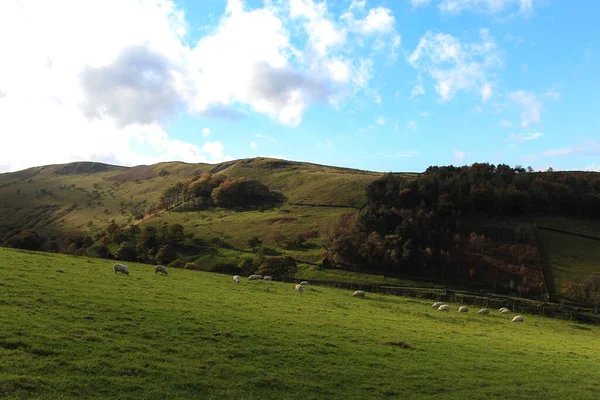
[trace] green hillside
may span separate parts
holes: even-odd
[[[279,160],[256,158],[229,162],[215,165],[205,164],[189,164],[177,162],[155,164],[151,166],[118,167],[97,163],[76,163],[39,167],[13,173],[0,174],[0,234],[14,227],[29,228],[45,232],[62,233],[73,230],[85,229],[90,221],[94,224],[105,227],[112,218],[119,223],[125,223],[139,213],[147,214],[158,205],[159,199],[166,188],[175,183],[208,172],[233,178],[243,177],[259,180],[270,188],[285,195],[290,203],[326,205],[357,206],[364,202],[366,186],[382,175],[378,173]]]
[[[520,325],[494,311],[488,316],[479,316],[472,308],[468,314],[458,314],[455,303],[448,314],[432,310],[428,301],[370,294],[364,299],[353,298],[350,291],[308,285],[302,295],[296,295],[293,284],[243,280],[238,286],[232,282],[231,276],[171,269],[168,277],[154,275],[152,266],[130,263],[130,277],[113,274],[111,261],[53,254],[0,249],[3,266],[0,290],[0,397],[14,399],[85,399],[98,398],[143,399],[184,398],[225,399],[377,399],[392,398],[483,399],[598,399],[600,390],[597,374],[600,350],[596,344],[599,328],[528,315]]]

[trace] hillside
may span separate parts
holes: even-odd
[[[577,172],[534,173],[504,165],[475,164],[464,167],[430,167],[424,174],[387,174],[265,158],[230,161],[216,165],[173,162],[147,166],[123,167],[87,162],[53,165],[0,175],[0,238],[6,246],[145,262],[171,264],[175,267],[217,272],[252,273],[270,258],[292,258],[297,264],[285,273],[292,277],[307,274],[315,279],[355,282],[402,280],[408,287],[427,284],[451,286],[473,291],[488,290],[508,295],[542,299],[583,301],[595,307],[600,298],[595,280],[600,278],[595,249],[600,232],[600,174]],[[235,199],[249,200],[258,195],[253,203],[239,204]],[[214,196],[229,196],[224,203]]]
[[[270,188],[285,195],[290,203],[351,206],[360,205],[364,200],[366,186],[382,175],[377,173],[280,160],[258,158],[228,162],[214,165],[208,164],[188,164],[179,162],[161,163],[149,166],[119,167],[98,163],[76,163],[38,167],[13,173],[0,174],[0,234],[16,227],[35,229],[42,232],[62,233],[73,230],[86,228],[89,222],[99,225],[107,225],[110,220],[115,219],[117,223],[124,223],[139,212],[146,214],[158,204],[160,196],[165,189],[179,181],[191,178],[205,172],[234,178],[243,177],[259,180]]]
[[[155,275],[151,266],[131,262],[131,276],[114,275],[111,261],[45,253],[0,249],[3,266],[0,295],[0,397],[15,399],[55,398],[68,399],[114,398],[127,399],[197,398],[212,399],[291,399],[322,398],[334,399],[433,398],[445,399],[484,398],[513,399],[597,399],[600,395],[600,385],[595,374],[599,360],[598,327],[524,314],[524,324],[510,323],[511,316],[499,315],[495,309],[489,316],[477,315],[475,306],[466,314],[456,313],[458,304],[451,304],[450,314],[434,311],[428,301],[367,293],[367,299],[352,298],[350,291],[308,285],[302,295],[296,295],[292,283],[241,280],[239,285],[232,283],[231,276],[172,269],[167,277]]]

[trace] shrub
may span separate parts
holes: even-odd
[[[129,242],[122,242],[120,247],[115,254],[115,258],[118,260],[127,261],[135,261],[137,256],[137,252],[135,247],[133,243]]]
[[[161,247],[159,251],[156,255],[156,258],[159,263],[166,265],[170,263],[176,259],[177,255],[174,247],[170,245],[166,245]]]
[[[296,263],[294,259],[290,257],[271,257],[264,260],[260,265],[258,269],[257,273],[263,275],[268,275],[273,276],[274,279],[281,280],[285,281],[290,280],[294,277],[297,271],[297,267]]]
[[[210,267],[209,270],[211,272],[227,274],[235,274],[240,273],[240,266],[239,268],[236,264],[230,263],[219,263]]]
[[[185,261],[180,259],[176,259],[166,265],[170,268],[183,268],[187,265]]]
[[[186,262],[183,268],[187,270],[191,270],[200,271],[201,269],[200,265],[196,263],[192,262],[188,262],[187,264]]]

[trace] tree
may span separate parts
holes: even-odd
[[[253,250],[251,251],[256,252],[256,249],[262,244],[262,240],[261,240],[256,236],[254,236],[248,240],[248,246]]]
[[[185,240],[184,227],[180,224],[174,224],[169,227],[168,232],[165,239],[166,243],[175,246],[179,246],[183,244]]]
[[[115,254],[116,259],[124,261],[135,261],[137,254],[135,246],[132,242],[122,242],[119,248]]]
[[[161,264],[166,265],[177,259],[177,255],[174,247],[170,245],[165,245],[160,248],[160,249],[156,256],[156,260]]]

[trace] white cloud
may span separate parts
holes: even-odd
[[[534,93],[526,92],[521,90],[510,93],[509,96],[516,104],[522,108],[521,119],[521,125],[524,127],[528,127],[532,123],[540,123],[540,115],[542,110],[543,104],[539,101]]]
[[[414,8],[428,6],[430,2],[430,0],[410,0],[413,7]]]
[[[526,133],[511,133],[509,136],[509,140],[513,142],[524,143],[522,142],[534,140],[541,138],[544,134],[540,132],[528,132]]]
[[[447,34],[428,32],[421,38],[417,47],[408,60],[414,68],[430,75],[436,83],[435,87],[441,102],[445,102],[453,98],[458,91],[464,91],[477,90],[485,102],[492,94],[491,82],[495,76],[490,71],[503,65],[503,59],[488,31],[484,29],[480,31],[481,42],[463,44],[451,35]]]
[[[577,151],[576,149],[572,148],[563,148],[561,149],[555,149],[549,150],[542,152],[543,155],[548,156],[560,156],[569,155]]]
[[[205,137],[209,137],[207,136],[211,135],[211,130],[208,128],[203,128],[202,133],[202,135]]]
[[[482,99],[483,102],[485,103],[492,95],[492,88],[490,84],[486,83],[484,83],[481,88],[480,92]]]
[[[377,104],[381,104],[382,102],[382,98],[380,94],[378,93],[374,93],[374,100]]]
[[[4,94],[0,102],[0,132],[10,132],[0,149],[0,164],[12,171],[38,165],[84,160],[98,161],[124,165],[149,164],[161,161],[180,160],[191,162],[218,162],[227,159],[223,147],[219,153],[170,137],[160,124],[185,108],[188,84],[186,61],[189,49],[181,43],[186,28],[182,13],[169,1],[157,1],[153,3],[109,0],[101,2],[26,2],[18,5],[13,2],[0,2],[0,51],[2,58],[0,65],[0,86]],[[131,29],[131,21],[135,21],[135,29]]]
[[[386,124],[386,119],[383,117],[377,117],[376,120],[376,124],[383,126]]]
[[[369,9],[367,16],[362,19],[356,19],[355,15],[351,12],[344,14],[341,18],[346,21],[350,30],[363,34],[369,35],[376,33],[389,33],[394,30],[395,20],[390,9],[382,7]]]
[[[337,25],[334,21],[330,20],[327,15],[327,7],[326,2],[316,3],[312,0],[290,0],[290,16],[293,20],[301,18],[305,20],[304,25],[305,29],[308,34],[311,47],[316,53],[318,57],[323,57],[327,55],[330,48],[342,45],[346,40],[346,29]]]
[[[420,116],[424,118],[427,118],[431,116],[431,113],[426,111],[421,113],[420,112]]]
[[[422,79],[421,74],[419,74],[416,82],[415,83],[413,88],[409,97],[409,100],[415,97],[426,94],[423,87],[423,83]]]
[[[514,125],[511,121],[505,120],[501,120],[499,124],[502,127],[508,128],[509,127],[513,127]]]
[[[528,73],[529,71],[529,67],[527,63],[523,63],[520,68],[523,73]]]
[[[412,130],[415,131],[417,130],[417,122],[415,121],[409,121],[406,125],[407,128]]]
[[[454,150],[453,152],[455,159],[458,164],[461,164],[465,162],[465,161],[468,157],[467,153],[466,153],[462,151]]]
[[[250,146],[252,149],[256,149],[258,147],[256,143],[257,142],[252,141],[250,142]]]
[[[349,67],[348,63],[336,58],[324,62],[327,68],[332,79],[337,82],[345,83],[349,81],[351,73],[350,67]]]
[[[584,171],[600,172],[600,164],[598,164],[594,163],[584,168]]]
[[[221,142],[187,143],[173,138],[164,128],[176,116],[187,112],[199,117],[238,120],[250,111],[266,114],[283,124],[294,126],[299,124],[305,111],[317,102],[343,98],[361,92],[371,96],[368,87],[376,66],[374,56],[360,58],[358,49],[372,45],[375,40],[384,40],[388,49],[400,45],[392,12],[382,8],[367,8],[365,2],[355,1],[347,12],[353,13],[352,23],[328,13],[323,2],[298,1],[294,19],[286,13],[292,9],[267,0],[262,8],[246,8],[241,0],[228,0],[225,14],[196,43],[190,43],[184,14],[171,0],[114,0],[77,2],[58,0],[22,2],[0,1],[0,110],[0,132],[11,132],[0,150],[0,164],[15,169],[44,163],[88,159],[122,164],[145,163],[174,159],[203,162],[227,159]],[[311,45],[299,50],[291,42],[306,37]],[[23,151],[31,143],[41,143],[40,151]]]
[[[559,92],[552,90],[547,90],[547,91],[543,93],[541,97],[544,99],[548,100],[552,100],[556,101],[560,99],[561,98],[561,94]]]
[[[444,13],[455,14],[459,14],[465,11],[470,11],[494,14],[509,10],[513,10],[516,8],[518,13],[523,14],[528,14],[532,12],[534,0],[442,0],[439,6],[440,10]]]

